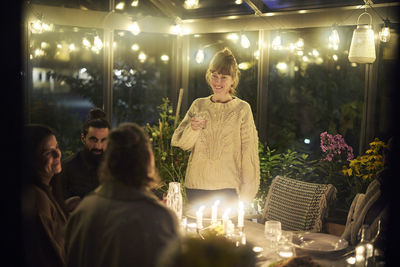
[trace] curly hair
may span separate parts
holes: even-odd
[[[157,183],[159,178],[156,173],[150,173],[151,171],[153,160],[151,144],[149,138],[141,127],[134,123],[123,123],[115,129],[111,131],[108,137],[108,144],[104,159],[99,170],[99,178],[102,183],[108,180],[116,180],[128,185],[136,188],[151,187],[153,183]]]
[[[210,87],[210,82],[212,73],[215,72],[225,75],[229,75],[233,78],[233,83],[232,87],[229,92],[231,95],[235,95],[237,86],[238,86],[240,73],[237,62],[233,54],[229,48],[224,48],[224,49],[216,53],[212,59],[206,72],[205,78]]]
[[[82,133],[85,137],[87,135],[89,128],[89,127],[98,128],[106,128],[111,129],[110,123],[106,120],[106,114],[102,109],[98,108],[94,108],[89,111],[88,115],[87,120],[84,124],[82,129]]]

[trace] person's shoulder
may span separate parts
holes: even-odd
[[[44,207],[48,206],[50,200],[47,194],[43,189],[36,185],[32,185],[27,188],[23,191],[23,205],[25,206],[29,206],[35,210],[43,210]]]
[[[81,151],[79,151],[75,153],[66,157],[66,158],[62,160],[62,165],[66,167],[67,167],[74,164],[79,161],[80,161],[81,153]]]
[[[193,102],[193,104],[202,104],[210,101],[210,96],[206,96],[208,97],[204,97],[196,98]]]
[[[237,97],[235,97],[234,100],[235,102],[233,103],[236,103],[238,108],[242,110],[244,109],[246,110],[250,110],[251,112],[251,107],[249,103],[246,101]]]
[[[151,206],[153,210],[152,212],[156,212],[157,213],[165,216],[172,217],[174,216],[173,211],[169,208],[160,200],[152,193],[146,192],[145,194],[144,192],[145,199],[149,206]]]

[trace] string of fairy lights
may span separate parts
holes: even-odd
[[[287,51],[300,57],[305,62],[309,62],[313,56],[315,64],[322,63],[320,53],[317,48],[312,48],[309,52],[305,52],[304,39],[300,37],[294,41],[284,43],[282,36],[285,32],[281,30],[277,30],[275,35],[270,44],[271,49],[275,51]],[[98,55],[104,46],[102,39],[96,32],[83,37],[80,43],[61,41],[56,44],[57,50],[55,55],[61,57],[67,53],[71,53],[80,49],[87,49]],[[363,8],[366,14],[368,7],[379,16],[383,23],[383,27],[377,36],[381,42],[389,42],[390,38],[390,19],[385,19],[374,9],[372,0],[363,0],[364,4],[352,12],[347,18]],[[36,12],[32,8],[32,12],[37,19],[30,22],[30,31],[34,34],[41,34],[47,32],[52,32],[56,29],[53,23],[46,22],[42,15]],[[339,49],[340,39],[340,24],[334,23],[328,37],[327,44],[328,48],[335,52]],[[251,43],[244,31],[237,33],[226,33],[226,39],[240,45],[243,49],[247,49],[251,47]],[[190,29],[186,28],[179,21],[171,26],[170,33],[176,35],[185,35],[190,34]],[[198,64],[202,64],[206,58],[207,48],[215,44],[204,44],[195,54],[194,61]],[[50,44],[45,42],[41,42],[39,47],[36,47],[30,57],[31,58],[44,56]],[[138,59],[142,62],[146,61],[147,55],[137,42],[133,42],[131,45],[132,52],[137,53]],[[134,20],[127,26],[128,34],[138,35],[142,32],[140,26],[137,21]],[[186,0],[184,3],[184,8],[189,9],[194,9],[199,7],[199,0]],[[115,10],[123,11],[126,7],[126,2],[116,2]],[[139,6],[139,0],[130,1],[130,6],[134,8]],[[169,55],[164,54],[159,58],[166,63],[169,59]],[[243,69],[249,68],[250,64],[244,61],[239,67]],[[258,60],[259,54],[258,48],[254,53],[254,57]],[[337,54],[333,53],[332,57],[336,62],[339,58]],[[235,0],[235,4],[240,5],[244,1]],[[285,63],[280,63],[279,68],[284,69]],[[113,44],[114,50],[119,45],[115,41]],[[117,33],[121,36],[127,33],[120,31]],[[257,14],[264,20],[266,20],[262,14]],[[344,21],[347,19],[342,19],[339,21]],[[80,30],[76,27],[76,31]]]

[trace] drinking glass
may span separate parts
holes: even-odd
[[[281,258],[289,258],[296,255],[295,250],[295,248],[292,241],[293,239],[293,233],[289,231],[282,231],[278,246],[278,253]]]
[[[205,129],[206,127],[207,113],[203,111],[199,111],[201,112],[194,112],[192,113],[192,117],[199,121],[201,123],[202,127],[202,129]]]
[[[267,244],[269,248],[275,251],[276,251],[282,232],[281,227],[281,223],[278,221],[266,221],[265,224],[265,230],[264,235],[267,240]]]

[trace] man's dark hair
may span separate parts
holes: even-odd
[[[106,128],[111,129],[111,127],[108,121],[107,121],[105,112],[102,109],[98,108],[94,108],[89,111],[87,121],[84,123],[82,131],[83,135],[86,136],[90,127],[99,128]]]
[[[137,188],[149,187],[153,182],[154,184],[156,177],[149,177],[148,173],[151,160],[150,152],[152,148],[149,138],[141,127],[134,123],[123,123],[111,132],[108,137],[108,144],[104,159],[99,169],[100,176],[99,178],[102,183],[108,180],[116,180],[130,186]]]

